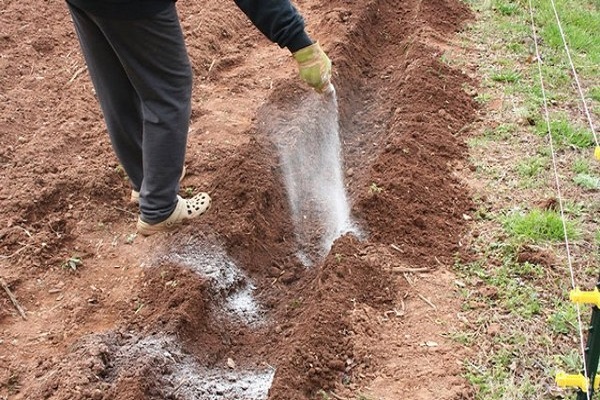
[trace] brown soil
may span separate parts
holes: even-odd
[[[367,235],[362,241],[348,234],[335,242],[328,256],[308,269],[301,265],[273,137],[270,117],[294,109],[311,94],[298,83],[289,54],[266,41],[230,2],[182,1],[179,10],[195,72],[193,111],[184,188],[210,191],[215,204],[206,218],[171,235],[133,238],[136,208],[127,203],[129,188],[112,152],[64,3],[6,0],[0,12],[0,202],[0,274],[28,314],[22,321],[3,290],[0,294],[0,399],[258,399],[251,382],[261,381],[254,374],[275,374],[268,399],[313,399],[322,390],[349,397],[363,393],[387,399],[470,398],[458,364],[464,350],[444,336],[455,325],[458,302],[449,271],[470,206],[467,190],[452,176],[453,165],[464,156],[465,148],[457,134],[474,118],[474,102],[463,90],[467,77],[439,61],[442,47],[451,46],[448,39],[470,14],[458,0],[335,2],[298,1],[311,33],[320,40],[334,62],[348,194],[355,219]],[[252,293],[257,309],[247,308],[245,293]],[[63,267],[71,256],[83,261],[74,268]]]

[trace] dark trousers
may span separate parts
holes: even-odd
[[[176,207],[180,178],[184,162],[191,106],[192,72],[176,10],[174,5],[150,18],[137,20],[120,20],[99,18],[73,6],[68,5],[96,93],[103,112],[112,145],[120,162],[130,179],[133,189],[140,192],[140,216],[147,223],[157,223],[166,219]]]

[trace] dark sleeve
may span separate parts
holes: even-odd
[[[287,47],[292,53],[313,43],[309,36],[305,33],[304,21],[302,17],[289,0],[234,0],[238,7],[248,16],[251,21],[267,38],[276,43],[281,47]]]

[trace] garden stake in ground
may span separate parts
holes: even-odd
[[[563,372],[558,373],[556,379],[558,386],[563,387],[575,387],[580,388],[576,400],[581,400],[592,399],[594,394],[600,387],[600,380],[597,376],[598,365],[600,357],[600,277],[594,291],[582,291],[578,289],[571,291],[570,298],[574,303],[581,304],[593,304],[592,314],[587,343],[585,350],[585,362],[583,374],[573,375],[569,375]]]

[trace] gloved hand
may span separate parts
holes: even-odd
[[[331,67],[332,63],[328,57],[317,42],[309,46],[303,48],[293,53],[294,59],[298,62],[300,78],[318,92],[320,93],[327,89],[330,83],[331,75]]]

